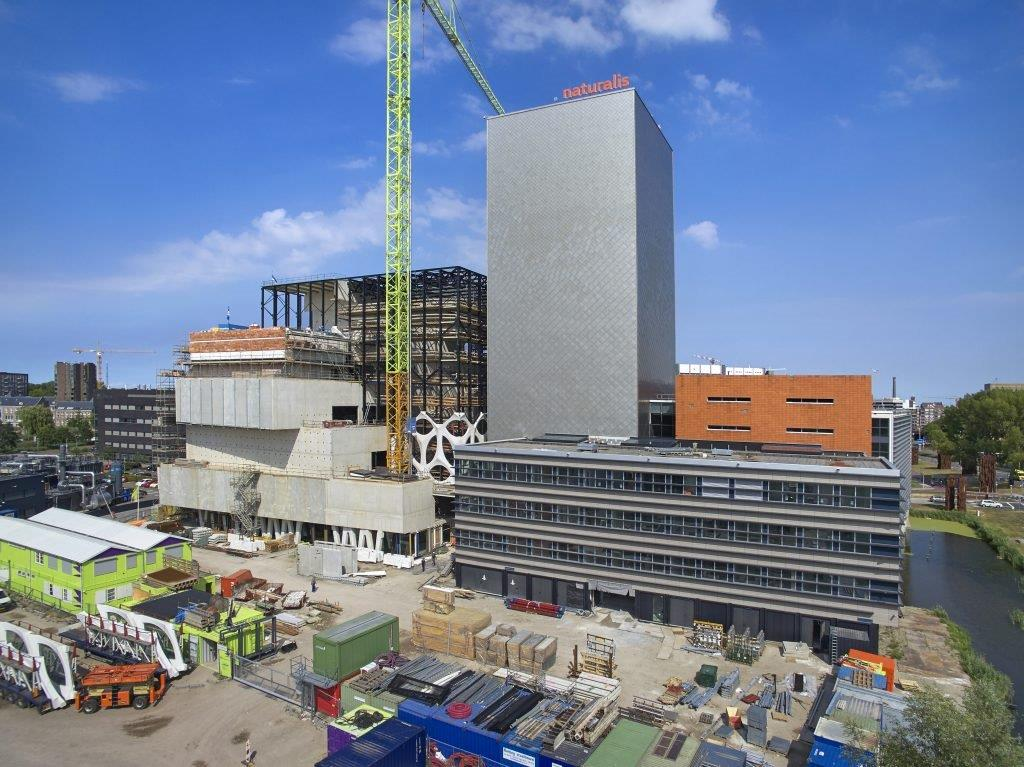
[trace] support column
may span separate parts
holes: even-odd
[[[376,544],[374,548],[379,551],[383,550],[384,531],[377,531],[376,536]]]
[[[341,535],[339,530],[337,526],[332,525],[331,530],[334,544],[341,544]]]
[[[302,538],[303,528],[303,523],[298,521],[294,523],[295,525],[294,542],[297,543],[301,542]]]

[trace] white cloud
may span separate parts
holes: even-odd
[[[837,126],[841,128],[846,129],[850,127],[852,123],[849,117],[838,115],[834,115],[833,119]]]
[[[274,273],[304,274],[313,272],[342,255],[356,252],[367,247],[380,248],[384,243],[384,183],[379,183],[362,194],[348,193],[339,209],[332,211],[311,211],[290,215],[283,209],[268,210],[251,221],[249,226],[235,233],[212,230],[198,239],[183,239],[163,245],[132,259],[133,268],[122,275],[103,278],[111,287],[143,291],[185,289],[198,283],[211,284],[231,282]]]
[[[959,78],[955,77],[949,78],[944,78],[936,74],[933,73],[929,74],[919,74],[907,81],[907,88],[913,91],[939,91],[948,90],[956,87],[959,83]]]
[[[713,250],[718,248],[719,242],[718,225],[711,221],[706,220],[691,225],[684,230],[683,234],[705,250]]]
[[[336,55],[358,64],[373,64],[386,60],[387,32],[386,19],[366,18],[353,22],[347,30],[335,36],[330,44],[330,51]]]
[[[486,148],[486,130],[481,130],[468,136],[461,144],[462,148],[466,151],[479,151]]]
[[[694,74],[688,73],[687,75],[693,87],[697,90],[702,91],[707,90],[710,86],[710,80],[705,74]]]
[[[84,103],[93,103],[109,99],[122,92],[133,90],[141,90],[143,86],[140,82],[124,78],[113,77],[86,72],[69,72],[52,75],[48,79],[49,83],[56,89],[62,100],[69,102]]]
[[[628,26],[640,35],[679,41],[723,41],[730,37],[730,25],[725,16],[716,10],[717,0],[628,0],[620,13]]]
[[[763,38],[761,31],[755,25],[746,25],[742,30],[743,36],[756,42],[761,42]]]
[[[250,78],[242,77],[233,77],[226,80],[225,83],[230,85],[241,86],[249,86],[255,84],[255,80]]]
[[[376,161],[376,157],[371,155],[366,156],[355,157],[347,159],[338,163],[336,167],[345,170],[353,170],[364,169],[372,166]]]
[[[687,76],[692,87],[692,92],[683,94],[680,99],[685,109],[699,128],[691,132],[691,138],[699,136],[702,132],[701,128],[713,129],[719,132],[739,134],[751,133],[750,106],[754,101],[751,87],[728,79],[719,79],[713,86],[710,78],[703,74],[687,72]]]
[[[417,216],[421,214],[427,219],[434,221],[467,221],[476,222],[483,219],[484,206],[481,201],[463,197],[456,191],[447,187],[427,188],[425,200],[416,205]]]
[[[460,151],[468,152],[479,151],[486,147],[486,130],[481,130],[470,135],[461,141],[454,143],[450,143],[442,139],[413,142],[413,152],[424,156],[443,157],[448,157]]]
[[[715,86],[715,93],[720,96],[730,98],[735,98],[741,100],[749,100],[753,97],[751,87],[742,85],[738,82],[726,79],[719,79]]]
[[[953,90],[960,85],[960,77],[944,76],[942,64],[936,55],[927,47],[920,45],[913,45],[905,48],[899,54],[898,63],[891,67],[891,73],[899,82],[898,87],[883,91],[880,96],[883,105],[894,107],[904,107],[911,104],[914,94],[937,93]]]
[[[622,34],[608,23],[599,23],[594,16],[584,13],[577,18],[554,12],[543,6],[532,6],[524,3],[505,0],[495,4],[492,10],[493,44],[496,49],[516,52],[533,51],[550,42],[571,50],[579,50],[605,53],[618,47],[622,42]],[[604,4],[596,3],[591,10],[601,10]]]

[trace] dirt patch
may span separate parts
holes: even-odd
[[[208,763],[203,760],[196,760],[191,763],[191,767],[208,767]]]
[[[133,737],[140,738],[147,737],[164,728],[173,721],[173,717],[162,717],[146,716],[132,721],[123,725],[123,729],[125,733]]]
[[[239,745],[243,744],[250,736],[250,732],[247,730],[242,730],[242,731],[233,736],[231,740],[232,744]]]

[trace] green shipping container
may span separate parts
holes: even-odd
[[[346,714],[361,705],[368,705],[381,710],[392,716],[397,716],[397,708],[403,697],[386,692],[380,693],[368,693],[355,690],[347,683],[341,686],[341,703],[343,710]]]
[[[315,673],[337,681],[344,680],[382,654],[399,648],[399,624],[396,616],[377,611],[373,611],[315,634],[313,644],[313,665]]]

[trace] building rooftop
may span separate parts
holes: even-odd
[[[0,398],[0,406],[32,406],[41,404],[45,404],[49,401],[44,397],[16,396],[5,396]]]
[[[93,560],[108,552],[115,553],[122,552],[126,548],[119,546],[112,546],[110,542],[25,520],[8,517],[0,517],[0,540],[21,547],[50,554],[80,564]]]
[[[808,454],[770,450],[735,450],[721,449],[703,450],[677,446],[642,445],[631,439],[619,444],[594,442],[584,435],[545,435],[531,439],[514,439],[457,446],[456,450],[461,456],[493,454],[516,454],[525,456],[545,453],[554,457],[583,456],[592,460],[641,460],[695,466],[735,467],[741,464],[772,464],[778,466],[798,466],[831,473],[854,472],[858,474],[875,473],[892,474],[895,470],[884,458],[842,454]]]
[[[51,403],[53,408],[63,409],[86,410],[94,410],[93,400],[77,401],[64,401],[56,400]]]
[[[124,548],[145,551],[163,545],[184,542],[182,538],[164,533],[137,527],[112,520],[57,508],[50,508],[30,518],[31,522],[89,537]]]

